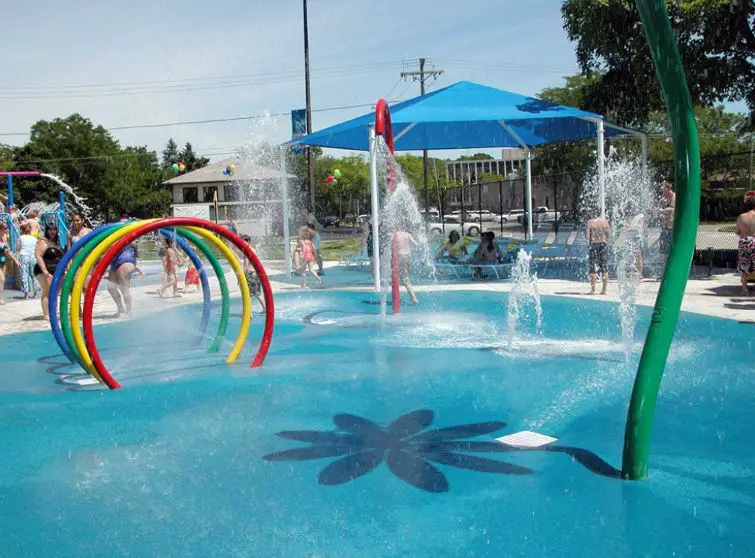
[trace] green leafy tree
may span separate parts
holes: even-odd
[[[170,138],[162,152],[161,166],[165,169],[169,169],[172,165],[180,160],[178,147],[173,138]]]
[[[662,95],[656,78],[653,64],[647,47],[635,2],[631,0],[565,0],[561,7],[564,27],[570,40],[575,41],[577,58],[583,73],[594,77],[598,71],[598,79],[585,85],[583,101],[578,106],[608,116],[617,123],[636,127],[647,122],[650,114],[663,109]],[[751,112],[751,124],[755,113],[755,3],[750,0],[667,0],[667,5],[685,68],[692,98],[696,105],[709,106],[725,101],[746,100]]]
[[[119,145],[102,126],[94,126],[90,120],[78,114],[73,114],[64,119],[58,118],[51,121],[40,120],[32,126],[29,141],[22,147],[17,149],[14,157],[16,168],[40,171],[58,175],[81,195],[89,200],[91,206],[95,211],[103,212],[106,195],[105,191],[107,169],[112,159],[119,154]],[[57,197],[57,188],[52,182],[35,179],[16,180],[19,205],[37,200],[52,201]]]
[[[191,143],[187,142],[184,147],[184,149],[179,152],[179,160],[185,164],[186,168],[186,172],[196,170],[205,166],[209,163],[209,159],[205,157],[199,156],[193,150]]]
[[[485,153],[477,153],[471,156],[461,156],[456,159],[459,161],[465,161],[486,160],[492,160],[495,158],[490,155]]]
[[[144,147],[127,147],[122,149],[119,157],[113,159],[107,169],[106,180],[106,211],[108,219],[115,219],[122,215],[143,218],[157,216],[167,213],[169,208],[171,197],[170,193],[161,186],[163,172],[158,162],[156,153]]]
[[[0,144],[0,170],[10,170],[14,163],[14,149],[11,145]]]

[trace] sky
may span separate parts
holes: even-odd
[[[12,133],[27,133],[33,122],[79,113],[108,128],[122,145],[144,145],[159,152],[171,136],[180,144],[190,141],[196,150],[217,160],[260,135],[277,142],[291,138],[290,110],[305,107],[302,13],[302,0],[133,0],[113,2],[37,0],[33,2],[5,2],[0,12],[3,23],[0,69],[0,143],[22,144],[27,137]],[[573,46],[563,32],[558,0],[468,0],[464,2],[441,0],[309,0],[309,32],[314,130],[365,113],[378,98],[403,99],[419,94],[419,83],[400,79],[399,72],[418,70],[418,57],[428,58],[427,68],[442,69],[444,74],[429,84],[429,91],[462,80],[471,80],[533,96],[544,87],[563,85],[562,76],[579,72]],[[265,119],[121,130],[115,127],[259,115],[267,113],[284,115]],[[348,109],[322,110],[353,105],[365,105]]]

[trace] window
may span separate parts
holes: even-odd
[[[198,203],[198,187],[183,187],[183,203]]]
[[[218,190],[217,186],[213,186],[209,187],[203,187],[203,202],[214,202],[214,197]]]
[[[224,192],[224,201],[241,201],[240,192],[239,187],[234,184],[229,184],[223,186]]]

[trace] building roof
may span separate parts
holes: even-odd
[[[236,181],[249,181],[276,180],[280,179],[280,170],[262,166],[237,157],[232,157],[206,166],[202,168],[177,176],[163,183],[165,185],[176,185],[232,183]],[[231,177],[223,174],[223,170],[230,164],[234,164],[236,168],[234,173]],[[287,178],[294,178],[294,175],[287,174]]]

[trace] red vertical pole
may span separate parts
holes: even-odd
[[[382,135],[392,156],[395,152],[389,105],[384,99],[380,99],[376,105],[375,128],[376,137]],[[392,274],[392,306],[394,314],[400,313],[400,285],[398,241],[394,231],[392,239],[392,258],[391,262]],[[388,163],[387,176],[389,193],[394,193],[396,186],[396,172],[394,160],[391,158]]]

